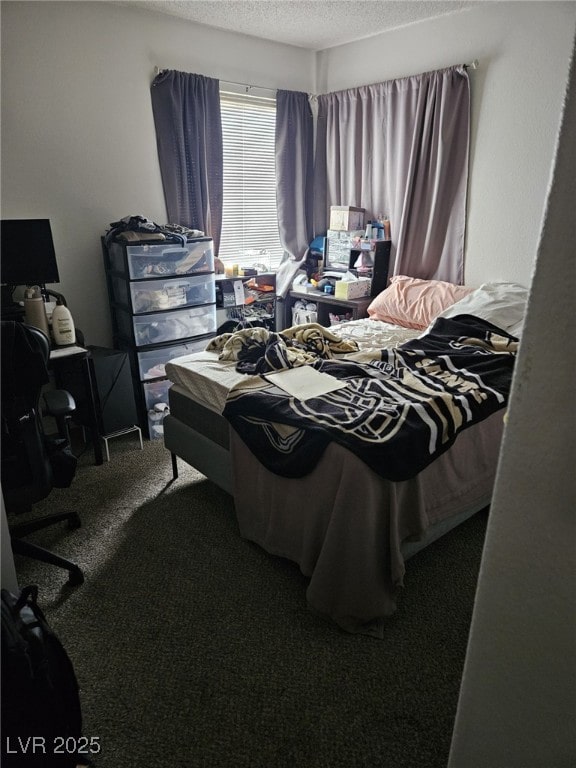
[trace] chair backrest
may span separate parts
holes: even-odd
[[[7,510],[26,509],[49,494],[53,486],[52,468],[41,423],[39,404],[42,388],[49,380],[47,364],[49,359],[50,343],[45,334],[35,327],[12,321],[1,321],[1,370],[2,438],[1,473],[2,488]]]

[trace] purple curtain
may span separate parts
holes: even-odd
[[[223,182],[223,158],[219,87],[219,80],[199,75],[168,70],[160,73],[154,80],[151,87],[151,95],[161,173],[169,223],[174,223],[203,231],[214,239],[215,254],[219,250],[222,216]]]
[[[308,94],[301,92],[278,90],[276,96],[276,158],[277,204],[280,240],[285,252],[285,257],[278,271],[276,282],[278,295],[282,296],[286,295],[293,278],[304,261],[309,244],[313,238],[313,174],[314,168],[313,121]]]
[[[439,279],[461,284],[464,276],[464,251],[469,145],[470,100],[468,75],[464,67],[458,66],[429,73],[319,96],[318,103],[317,144],[315,176],[315,222],[317,231],[326,230],[330,205],[347,205],[365,208],[367,221],[385,213],[391,220],[393,273],[428,279]]]

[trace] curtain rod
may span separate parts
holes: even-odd
[[[258,86],[251,84],[244,83],[226,80],[219,80],[220,83],[241,87],[245,88],[247,91],[254,88],[262,90],[267,90],[272,91],[276,89],[263,86]],[[155,75],[157,76],[168,70],[155,66],[154,69]]]
[[[247,93],[250,89],[257,88],[263,90],[267,90],[271,91],[276,89],[269,88],[262,86],[255,86],[255,85],[238,82],[225,80],[221,80],[220,82],[225,84],[237,86],[245,88]],[[479,66],[479,60],[475,58],[472,62],[463,64],[464,68],[469,69],[477,69]],[[159,67],[155,65],[154,70],[156,76],[163,73],[166,70]]]

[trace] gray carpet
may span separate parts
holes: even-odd
[[[389,622],[384,641],[345,634],[306,608],[306,581],[295,565],[269,555],[239,537],[231,498],[182,463],[180,479],[171,483],[170,457],[160,442],[146,442],[143,453],[131,437],[111,442],[111,462],[97,468],[85,453],[72,488],[54,491],[34,513],[76,508],[83,520],[83,528],[71,532],[62,524],[28,538],[78,562],[87,574],[83,586],[68,588],[64,571],[19,557],[16,562],[20,584],[38,583],[41,604],[73,660],[81,688],[85,735],[99,737],[103,750],[96,757],[96,768],[348,768],[361,767],[430,768],[446,766],[487,516],[480,514],[410,561],[398,611]]]

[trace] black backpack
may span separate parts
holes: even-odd
[[[18,598],[7,590],[1,589],[1,653],[2,675],[1,697],[2,713],[2,767],[9,768],[70,768],[80,764],[89,765],[89,761],[79,757],[83,743],[81,736],[82,722],[78,685],[72,664],[62,644],[47,622],[37,602],[38,587],[30,586],[23,589]]]

